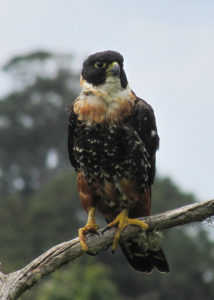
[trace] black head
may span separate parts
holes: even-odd
[[[83,65],[82,73],[81,74],[83,78],[84,79],[88,82],[96,86],[100,85],[105,83],[107,75],[108,76],[115,76],[119,77],[121,82],[121,86],[125,89],[128,83],[127,80],[126,75],[123,68],[123,57],[120,53],[113,51],[108,50],[110,51],[99,52],[89,56],[84,62]]]

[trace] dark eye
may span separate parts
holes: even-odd
[[[102,61],[98,60],[99,61],[96,61],[94,65],[96,69],[97,68],[100,69],[105,67],[106,65],[106,63]]]

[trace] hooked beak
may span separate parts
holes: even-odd
[[[120,75],[120,64],[119,66],[118,62],[114,62],[110,64],[106,71],[106,74],[109,76],[114,76],[119,77]]]

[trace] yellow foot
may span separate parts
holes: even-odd
[[[114,237],[114,240],[112,248],[112,252],[114,253],[117,247],[120,237],[121,233],[126,226],[131,225],[135,225],[140,226],[143,230],[147,230],[149,227],[145,222],[135,219],[128,218],[128,211],[129,210],[125,209],[121,211],[121,212],[113,221],[108,224],[108,228],[110,228],[116,226],[118,227],[117,231]]]
[[[79,229],[79,240],[83,251],[88,252],[89,252],[89,249],[86,243],[85,238],[86,234],[90,232],[96,233],[96,232],[99,228],[97,224],[96,225],[95,216],[95,208],[93,207],[89,209],[88,216],[88,220],[85,226],[85,227]]]

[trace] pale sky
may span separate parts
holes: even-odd
[[[214,81],[214,1],[190,0],[161,0],[80,0],[76,1],[70,0],[0,0],[0,64],[4,63],[13,55],[26,53],[32,50],[41,49],[73,53],[77,58],[76,63],[80,70],[82,58],[97,51],[112,49],[118,51],[125,57],[125,70],[131,87],[137,95],[150,103],[155,111],[161,144],[157,157],[159,174],[171,176],[178,185],[185,191],[194,193],[199,200],[208,200],[214,196]],[[0,94],[4,93],[7,81],[0,73]]]

